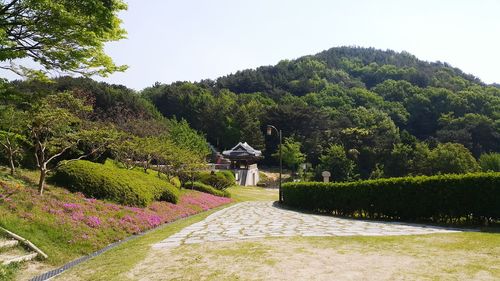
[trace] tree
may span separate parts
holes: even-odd
[[[303,163],[305,160],[305,155],[301,151],[301,142],[296,141],[292,138],[285,138],[284,143],[282,146],[282,157],[283,163],[293,171],[297,170],[299,164]],[[272,156],[279,159],[279,148]]]
[[[169,124],[168,137],[174,144],[187,150],[189,150],[193,153],[202,157],[208,156],[210,152],[208,144],[204,136],[190,127],[186,120],[177,121],[175,120],[170,120]]]
[[[490,153],[486,154],[482,154],[479,159],[479,163],[481,167],[484,172],[500,172],[500,153]]]
[[[414,152],[414,147],[406,144],[398,143],[400,144],[395,144],[393,149],[391,152],[390,156],[386,162],[385,166],[385,174],[392,177],[400,177],[408,175],[411,171],[411,165]]]
[[[31,71],[25,67],[19,67],[12,61],[17,59],[30,58],[41,65],[46,70],[57,70],[73,72],[88,75],[98,74],[104,76],[112,72],[125,70],[126,66],[118,66],[114,64],[111,58],[104,53],[104,43],[121,39],[125,37],[125,30],[120,27],[121,21],[117,16],[118,11],[126,9],[126,5],[122,0],[90,1],[68,0],[55,1],[51,0],[0,0],[0,62],[4,63],[0,68],[13,71],[21,75],[40,74],[40,72]]]
[[[14,176],[15,170],[15,164],[16,160],[21,153],[23,146],[27,141],[25,135],[23,134],[26,129],[27,123],[26,114],[24,111],[17,109],[13,106],[0,106],[0,148],[7,154],[10,170],[10,174]]]
[[[385,113],[376,109],[367,109],[363,107],[350,110],[344,115],[339,118],[337,127],[344,128],[339,133],[342,144],[348,149],[356,149],[359,153],[357,160],[357,167],[360,173],[363,178],[368,178],[375,167],[377,163],[383,163],[390,154],[395,144],[400,142],[399,130],[389,116]]]
[[[463,173],[476,172],[480,170],[480,167],[471,153],[468,149],[461,144],[453,143],[445,143],[443,144],[438,144],[436,148],[432,150],[429,156],[429,163],[431,167],[433,174],[445,174],[454,173],[458,174]]]
[[[477,157],[483,153],[500,150],[500,127],[495,126],[495,122],[491,119],[483,115],[469,113],[464,115],[463,117],[455,118],[451,115],[443,115],[439,120],[440,124],[442,127],[436,134],[440,142],[450,142],[461,143],[471,151]]]
[[[240,136],[239,141],[249,143],[253,147],[257,149],[261,150],[265,148],[264,141],[264,137],[262,133],[260,128],[261,124],[259,118],[256,114],[256,109],[258,106],[255,101],[251,101],[251,102],[245,105],[240,106],[237,111],[235,115],[235,119],[237,120],[239,129]]]
[[[69,154],[72,156],[68,161],[74,161],[90,156],[102,150],[115,140],[116,135],[113,130],[96,128],[84,123],[77,115],[91,110],[91,107],[84,105],[82,101],[78,99],[66,92],[67,93],[53,94],[48,96],[34,105],[30,113],[29,135],[31,139],[37,166],[40,172],[38,188],[41,196],[44,190],[47,173],[53,169],[65,164],[67,161],[60,161],[54,165],[63,156]],[[79,144],[85,144],[90,147],[90,151],[82,151],[77,149]]]
[[[332,144],[320,157],[320,163],[318,166],[318,174],[325,170],[331,172],[331,177],[333,181],[347,181],[351,180],[355,177],[354,173],[355,165],[354,161],[348,158],[345,149],[342,145]]]

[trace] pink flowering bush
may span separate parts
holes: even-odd
[[[28,239],[36,240],[37,235],[45,237],[49,236],[53,243],[62,249],[71,247],[81,254],[91,252],[101,248],[113,242],[134,234],[145,231],[166,223],[226,204],[230,203],[232,199],[191,190],[183,191],[177,204],[163,201],[157,201],[144,208],[125,206],[105,201],[85,197],[80,193],[70,193],[61,188],[50,186],[42,197],[37,194],[36,189],[16,183],[0,180],[0,221],[0,225],[14,230]],[[51,231],[48,236],[46,231]],[[36,234],[35,230],[41,232]]]

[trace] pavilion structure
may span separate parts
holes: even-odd
[[[253,148],[245,142],[244,143],[240,142],[230,150],[225,150],[222,154],[224,158],[230,160],[230,169],[234,170],[237,183],[243,186],[255,186],[259,181],[259,171],[257,165],[257,161],[262,158],[262,152]]]

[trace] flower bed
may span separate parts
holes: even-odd
[[[75,256],[92,252],[113,242],[171,221],[217,207],[231,202],[231,199],[200,192],[188,190],[183,191],[177,204],[156,201],[144,208],[125,206],[105,201],[86,198],[80,193],[71,193],[63,188],[51,187],[43,197],[38,196],[35,189],[13,182],[0,181],[0,225],[16,231],[44,249],[48,251],[49,256],[59,256],[61,251],[71,251],[68,256]]]

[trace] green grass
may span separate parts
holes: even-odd
[[[124,244],[88,262],[78,266],[63,274],[55,280],[135,280],[140,278],[157,280],[266,280],[268,272],[281,274],[279,279],[291,278],[295,272],[312,265],[312,270],[319,270],[337,260],[356,265],[357,270],[369,275],[371,270],[375,272],[380,271],[397,269],[397,276],[406,280],[471,280],[484,273],[495,279],[500,278],[500,235],[491,233],[464,233],[379,237],[308,237],[270,238],[254,241],[247,241],[182,245],[167,252],[161,251],[152,256],[148,256],[151,245],[193,223],[204,218],[213,211],[173,223],[146,236]],[[367,257],[373,264],[364,264],[366,260],[356,261],[358,257]],[[390,260],[393,264],[383,264],[384,259]]]
[[[278,189],[266,189],[259,187],[234,186],[227,189],[231,195],[231,198],[238,202],[245,201],[278,201]]]
[[[13,264],[5,265],[0,264],[0,281],[2,281],[13,280],[15,277],[17,273],[20,268],[20,264],[16,263],[11,263]]]

